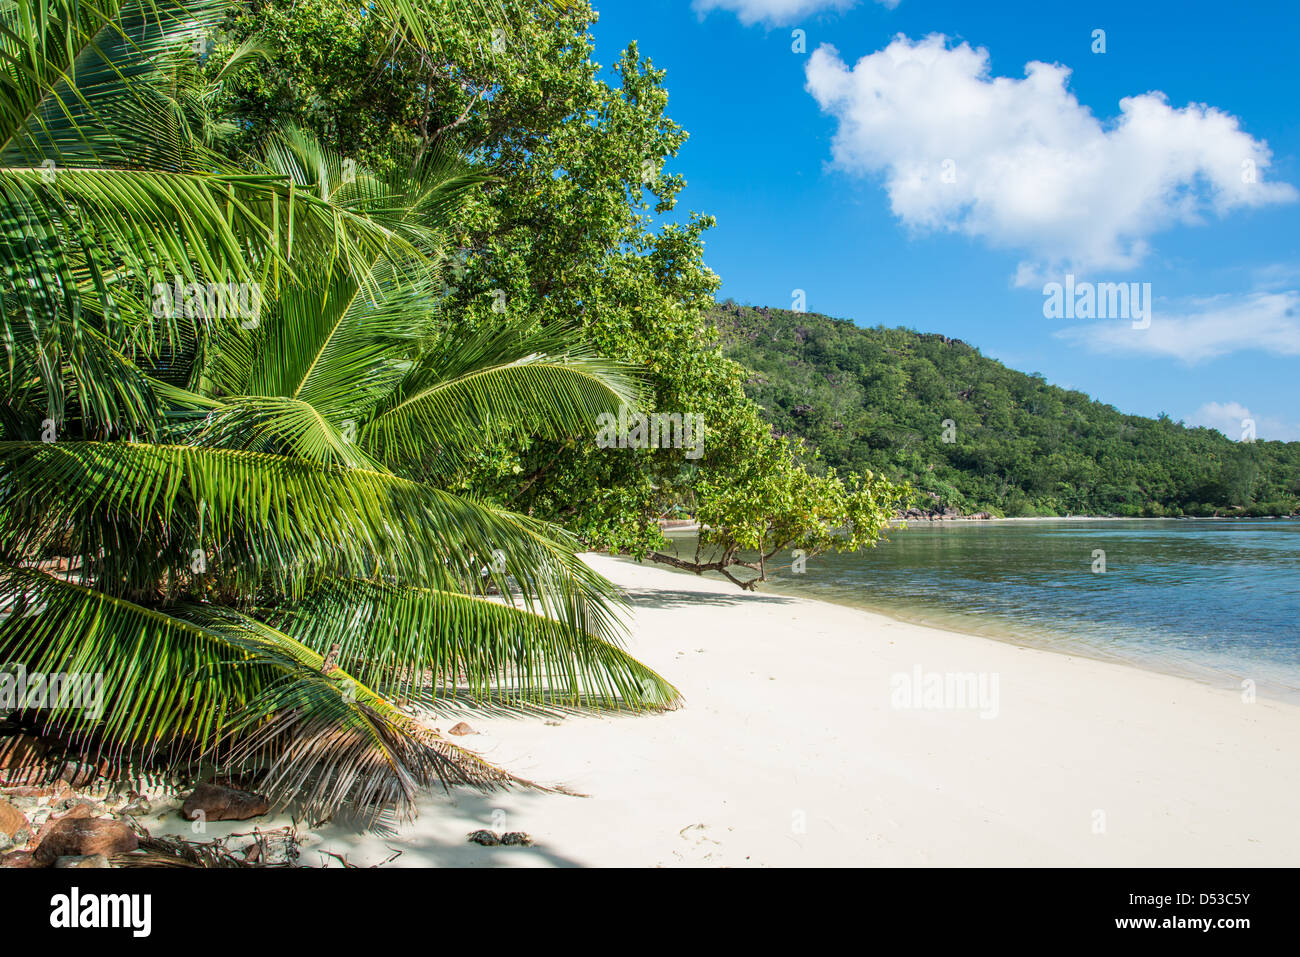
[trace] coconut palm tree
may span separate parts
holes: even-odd
[[[490,435],[589,436],[596,414],[636,400],[635,382],[564,335],[525,323],[450,333],[438,316],[442,235],[460,200],[481,178],[435,149],[392,177],[373,177],[290,132],[240,169],[216,158],[196,132],[202,85],[185,81],[182,47],[214,22],[218,5],[21,3],[2,9],[7,105],[0,130],[0,241],[8,245],[0,321],[9,357],[0,447],[0,657],[39,674],[102,675],[103,709],[21,711],[19,719],[129,770],[143,766],[256,773],[260,789],[318,819],[346,805],[368,815],[409,810],[419,788],[436,780],[492,786],[511,776],[429,731],[411,708],[462,700],[472,705],[662,708],[677,692],[620,648],[616,590],[575,557],[576,543],[558,528],[443,490],[436,480]],[[227,314],[211,290],[244,283],[258,294]]]

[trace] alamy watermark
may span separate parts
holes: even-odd
[[[1043,286],[1044,303],[1043,314],[1048,319],[1120,319],[1131,320],[1133,329],[1145,329],[1150,326],[1152,314],[1151,283],[1107,283],[1077,282],[1074,274],[1067,274],[1064,283],[1050,282]]]
[[[911,672],[899,672],[891,676],[891,708],[903,710],[978,710],[982,719],[997,718],[999,711],[999,672],[924,672],[918,663]]]
[[[187,283],[179,276],[175,276],[171,283],[155,282],[152,288],[152,313],[157,318],[173,318],[183,316],[187,318],[218,319],[232,318],[240,320],[240,325],[246,329],[256,328],[259,322],[262,299],[261,283],[252,282],[226,283]]]
[[[133,893],[81,892],[78,886],[72,886],[69,892],[56,894],[50,898],[50,927],[56,929],[129,929],[135,938],[149,937],[151,933],[152,896],[147,893]]]
[[[616,417],[613,413],[600,413],[597,417],[597,445],[601,448],[623,448],[646,449],[673,448],[685,450],[685,458],[694,460],[704,455],[704,417],[698,413],[634,413],[626,406],[621,406]]]
[[[0,667],[0,712],[15,710],[76,710],[84,712],[87,717],[94,719],[102,718],[104,707],[102,673],[50,673],[30,672],[20,663]]]

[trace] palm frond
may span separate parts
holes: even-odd
[[[492,177],[470,167],[443,143],[421,153],[412,152],[408,162],[396,164],[392,171],[379,175],[330,150],[304,131],[288,127],[267,143],[257,168],[290,183],[298,195],[310,198],[313,204],[330,213],[335,227],[334,255],[345,263],[349,276],[364,284],[381,256],[415,275],[429,275],[440,258],[443,233],[454,211],[460,208],[470,193]],[[334,277],[332,269],[314,273],[328,281]]]
[[[266,308],[257,329],[227,331],[216,345],[216,356],[199,388],[214,395],[283,397],[305,401],[336,421],[349,416],[357,421],[391,391],[423,341],[433,334],[433,318],[438,293],[431,278],[405,276],[383,261],[375,267],[364,285],[347,276],[338,276],[327,286],[312,284],[287,290]]]
[[[455,469],[465,453],[493,435],[521,436],[539,434],[554,438],[590,437],[594,441],[597,415],[639,403],[639,384],[626,367],[600,357],[580,346],[572,332],[524,325],[489,329],[433,349],[421,356],[362,432],[361,442],[374,457],[389,464],[418,462],[425,470]]]
[[[381,466],[364,453],[352,438],[350,421],[333,422],[309,402],[294,398],[251,396],[240,396],[214,405],[201,426],[192,436],[193,444],[208,447],[244,450],[284,456],[328,467],[349,467],[370,470],[383,470]]]
[[[153,436],[161,411],[148,378],[117,348],[107,335],[90,323],[84,323],[77,335],[66,329],[59,331],[70,345],[62,363],[62,388],[69,406],[64,415],[75,420],[79,431],[84,434]],[[50,417],[48,397],[41,385],[43,355],[28,326],[11,328],[10,353],[12,371],[1,393],[16,424],[22,422],[10,437],[38,438],[49,426],[62,433],[66,423]]]
[[[4,169],[0,171],[0,334],[7,345],[13,374],[15,328],[25,328],[38,349],[39,367],[53,413],[61,417],[63,397],[57,370],[78,331],[87,303],[103,316],[116,316],[126,281],[126,297],[144,303],[155,284],[200,283],[216,276],[220,282],[261,283],[248,252],[275,242],[275,209],[292,203],[281,182],[258,176],[166,173],[144,170],[82,169],[63,171],[50,178],[40,169]]]
[[[45,701],[35,715],[43,729],[120,761],[126,753],[175,769],[192,769],[202,760],[226,762],[260,772],[259,787],[280,807],[293,802],[315,820],[347,807],[371,818],[395,808],[409,815],[419,790],[436,781],[490,786],[517,780],[467,750],[441,740],[339,668],[326,668],[324,659],[285,634],[228,609],[186,605],[166,609],[148,608],[30,569],[4,565],[0,567],[0,592],[17,596],[17,608],[0,622],[0,660],[22,663],[30,673],[92,679],[100,694],[84,693],[74,701]]]
[[[87,572],[118,587],[152,591],[157,581],[184,576],[196,551],[203,556],[204,577],[189,584],[219,591],[268,589],[298,597],[324,576],[389,579],[419,586],[468,590],[481,581],[481,570],[497,553],[504,558],[492,578],[504,589],[513,581],[523,602],[582,631],[608,638],[622,631],[613,609],[620,600],[615,588],[576,557],[574,540],[558,528],[383,472],[354,468],[333,468],[283,456],[208,447],[122,442],[10,442],[0,442],[0,504],[9,519],[0,532],[0,554],[28,561],[63,554],[82,555]],[[132,538],[154,543],[147,553],[132,544]]]
[[[502,770],[481,757],[442,738],[396,708],[357,679],[282,632],[232,610],[208,606],[191,609],[190,614],[214,631],[235,640],[271,645],[296,664],[290,681],[269,685],[246,705],[230,726],[227,760],[236,765],[266,768],[258,786],[281,803],[290,800],[311,820],[320,820],[347,806],[370,822],[395,810],[399,817],[412,817],[419,792],[438,782],[445,787],[461,783],[485,790],[509,784],[540,787]]]
[[[283,630],[322,654],[338,649],[338,660],[361,680],[397,698],[425,700],[436,712],[440,703],[463,695],[478,703],[645,709],[672,707],[679,695],[666,681],[613,642],[573,630],[565,624],[484,596],[342,580],[328,583],[302,601],[277,608],[271,619]]]
[[[524,18],[535,16],[554,17],[572,5],[571,0],[444,0],[435,11],[414,0],[375,0],[374,10],[384,23],[392,25],[393,43],[408,43],[433,51],[442,49],[442,35],[447,23],[455,23],[466,35],[480,37],[478,60],[489,61],[509,54],[519,43],[519,26]]]
[[[176,60],[198,62],[194,47],[213,31],[229,9],[228,0],[76,0],[19,0],[0,15],[0,45],[7,67],[0,75],[0,90],[10,94],[0,112],[0,167],[39,166],[48,159],[58,166],[123,166],[177,170],[189,168],[196,157],[184,114],[177,110],[170,83]],[[24,20],[23,12],[45,18],[45,40],[57,33],[60,43],[41,42],[40,30]]]

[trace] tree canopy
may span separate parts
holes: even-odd
[[[428,727],[415,705],[436,713],[454,696],[474,707],[663,709],[677,703],[677,690],[622,649],[621,594],[577,556],[582,547],[608,547],[659,558],[661,513],[693,512],[723,557],[711,564],[747,588],[764,576],[743,550],[851,548],[875,542],[903,492],[878,476],[810,474],[743,392],[743,370],[723,356],[706,316],[718,281],[702,262],[704,215],[668,220],[684,183],[665,169],[686,135],[666,117],[663,75],[630,44],[609,73],[591,61],[590,10],[583,4],[457,0],[435,5],[199,0],[23,0],[0,8],[5,104],[0,113],[0,339],[5,347],[0,422],[0,667],[101,676],[105,699],[94,709],[21,704],[0,718],[1,730],[40,733],[126,772],[222,768],[317,819],[345,807],[371,818],[412,807],[418,788],[437,780],[491,786],[516,779]],[[644,441],[643,414],[672,425],[665,443]],[[640,423],[614,443],[600,440],[603,420]]]
[[[486,44],[484,34],[445,24],[439,50],[389,48],[383,22],[336,0],[308,0],[295,4],[252,4],[231,26],[230,44],[259,35],[277,51],[268,66],[233,75],[223,92],[240,114],[257,118],[238,137],[247,146],[286,117],[305,125],[344,154],[383,167],[398,146],[420,150],[440,141],[452,144],[492,178],[472,200],[453,242],[461,250],[452,288],[455,322],[475,328],[509,318],[575,326],[596,352],[638,371],[647,410],[699,417],[704,424],[703,456],[690,460],[678,449],[608,449],[580,439],[560,443],[541,435],[518,443],[487,440],[448,483],[534,516],[561,522],[589,546],[653,556],[664,543],[657,520],[664,515],[690,514],[717,530],[730,562],[759,527],[820,548],[871,542],[899,499],[879,477],[823,476],[811,485],[795,450],[775,436],[744,392],[745,371],[722,354],[708,316],[719,280],[704,264],[704,236],[713,218],[677,208],[686,183],[671,164],[688,135],[668,117],[665,75],[631,42],[608,69],[594,62],[593,12],[584,1],[520,20],[509,43]],[[809,510],[784,507],[797,490]],[[827,526],[851,531],[846,538],[824,533]]]
[[[1300,443],[1272,441],[1236,442],[1211,429],[1123,413],[1080,392],[1049,385],[1042,377],[1012,370],[961,341],[900,328],[866,327],[816,314],[722,303],[713,314],[730,356],[752,371],[744,387],[777,431],[806,442],[828,465],[843,469],[869,469],[928,493],[933,502],[968,513],[985,510],[1007,516],[1086,514],[1130,516],[1290,515],[1300,509]]]

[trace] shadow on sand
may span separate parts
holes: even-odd
[[[468,834],[479,829],[503,830],[493,825],[494,814],[500,806],[500,795],[482,794],[466,788],[455,788],[440,801],[423,803],[416,823],[403,828],[401,834],[360,833],[347,821],[336,819],[323,834],[328,850],[359,867],[375,865],[387,868],[416,867],[460,867],[483,868],[533,867],[577,868],[584,865],[547,848],[543,842],[529,846],[482,846],[468,841]],[[340,860],[323,853],[320,847],[303,848],[299,864],[340,868]],[[437,834],[428,833],[420,824],[432,820],[437,826]],[[584,800],[578,796],[568,800]]]
[[[632,605],[651,608],[667,608],[691,605],[699,606],[704,605],[723,606],[754,602],[772,604],[791,604],[795,599],[764,593],[744,592],[737,589],[735,594],[708,592],[667,590],[658,588],[648,589],[624,588],[624,593]]]

